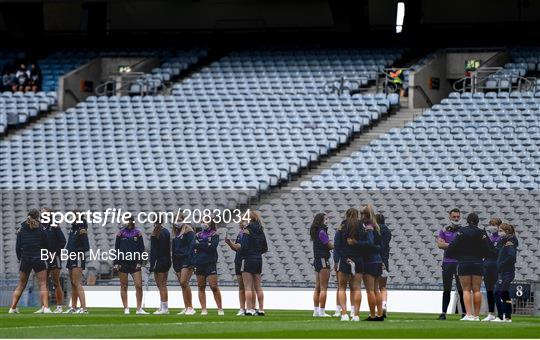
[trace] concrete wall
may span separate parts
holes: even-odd
[[[400,290],[388,290],[388,312],[440,313],[441,305],[442,291]],[[312,289],[296,288],[265,288],[265,310],[313,310],[313,293]],[[122,308],[119,286],[84,286],[88,308],[106,307],[113,308]],[[223,309],[238,309],[238,290],[234,287],[221,287]],[[159,307],[160,301],[157,287],[153,286],[143,294],[143,306],[150,312]],[[183,303],[181,297],[181,291],[179,286],[169,286],[169,308],[183,308]],[[335,307],[336,289],[328,289],[327,308],[329,314]],[[131,286],[128,291],[128,302],[130,307],[136,307],[135,290]],[[197,297],[197,287],[191,287],[193,296],[193,307],[199,310],[200,306]],[[208,308],[216,308],[215,302],[209,289],[206,290]],[[363,312],[368,311],[367,297],[364,290],[362,290],[362,301],[360,309]],[[457,293],[452,294],[449,310],[455,309]],[[484,300],[484,309],[487,305]]]
[[[81,91],[81,81],[93,81],[94,91],[100,84],[109,79],[109,75],[117,74],[119,65],[134,65],[132,71],[135,72],[149,72],[154,68],[159,66],[159,60],[155,58],[149,58],[119,57],[117,58],[97,58],[69,73],[60,78],[59,83],[58,101],[60,110],[65,110],[76,105],[79,101],[84,101],[87,97],[95,94],[95,92],[85,92]]]
[[[437,104],[451,92],[453,91],[451,81],[460,79],[465,76],[465,61],[471,59],[478,59],[483,67],[494,67],[501,66],[509,61],[509,57],[506,51],[492,51],[488,52],[482,51],[476,52],[452,52],[440,53],[438,57],[433,60],[410,75],[409,108],[422,108],[429,107],[429,104],[416,86],[421,87],[427,95],[433,104]],[[439,89],[431,89],[429,84],[432,77],[439,78]]]
[[[447,71],[447,57],[445,53],[442,53],[433,60],[410,75],[409,104],[409,108],[425,108],[430,106],[418,87],[422,89],[433,104],[439,103],[443,99],[451,92],[451,87],[447,79],[446,73]],[[439,78],[439,89],[430,89],[430,78]]]
[[[459,79],[465,76],[465,61],[475,58],[474,59],[480,60],[480,64],[482,65],[500,52],[496,51],[493,51],[491,52],[472,52],[468,53],[458,52],[451,52],[447,53],[447,71],[446,71],[448,79]],[[493,63],[489,63],[493,66],[500,66],[498,65],[493,65]]]
[[[76,105],[79,102],[85,100],[88,96],[93,95],[93,93],[81,92],[81,81],[92,81],[94,84],[94,88],[100,84],[102,79],[102,66],[101,59],[97,58],[69,73],[63,76],[59,79],[58,98],[58,105],[61,110],[65,110]]]

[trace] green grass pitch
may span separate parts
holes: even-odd
[[[399,313],[389,314],[389,318],[384,322],[341,322],[336,318],[313,318],[310,311],[268,311],[266,317],[237,317],[234,310],[227,310],[225,316],[217,316],[216,310],[209,310],[209,316],[176,316],[177,310],[171,310],[171,315],[135,315],[132,308],[132,315],[123,315],[121,309],[90,309],[89,315],[61,315],[57,314],[43,315],[33,315],[34,308],[22,308],[22,314],[7,314],[7,308],[0,308],[0,338],[536,338],[540,338],[540,317],[516,316],[511,324],[501,324],[477,322],[462,322],[457,315],[451,315],[447,321],[437,321],[435,314],[413,314]],[[361,318],[368,316],[363,312]]]

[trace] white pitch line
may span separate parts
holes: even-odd
[[[255,323],[259,324],[277,322],[283,323],[279,320],[259,321],[235,321],[229,320],[227,321],[204,321],[182,322],[160,323],[127,323],[122,326],[145,326],[168,325],[179,326],[209,324],[233,324],[239,322],[243,322],[251,324]],[[57,325],[25,326],[5,327],[0,327],[1,330],[13,330],[32,329],[55,328],[61,328],[70,326],[72,324],[59,324]],[[416,323],[427,322],[431,323],[431,320],[386,320],[387,323]],[[107,324],[99,323],[94,324],[78,324],[77,327],[93,327],[114,326],[118,326],[120,323],[111,323]],[[319,322],[322,320],[316,319],[311,320],[292,320],[283,322],[284,324],[299,323]],[[520,322],[519,325],[536,325],[539,323],[531,322]],[[345,326],[347,323],[338,323]],[[359,323],[363,324],[365,321]],[[352,322],[348,323],[352,324]]]
[[[127,327],[132,326],[144,326],[167,325],[180,326],[184,325],[215,324],[228,324],[240,322],[246,322],[251,324],[256,323],[261,323],[282,322],[277,320],[263,321],[204,321],[182,322],[160,323],[127,323],[122,325]],[[0,329],[4,330],[29,329],[52,328],[58,328],[67,327],[72,324],[59,324],[57,325],[27,326],[4,327],[0,327]],[[99,323],[94,324],[77,324],[77,328],[82,327],[89,327],[118,326],[120,323],[111,323],[107,324]],[[294,320],[290,321],[287,321],[287,323],[308,322],[315,322],[320,320]]]

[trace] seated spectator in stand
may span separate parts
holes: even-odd
[[[13,86],[15,85],[16,77],[15,79],[15,74],[12,67],[7,67],[6,65],[2,78],[1,90],[4,91],[11,91]]]
[[[28,92],[30,91],[35,92],[39,91],[41,83],[41,72],[37,64],[33,63],[32,63],[27,71],[28,78],[28,82],[25,91]]]
[[[28,82],[28,76],[26,66],[25,64],[21,63],[19,67],[19,68],[15,74],[16,81],[12,88],[13,92],[22,91],[24,91]]]

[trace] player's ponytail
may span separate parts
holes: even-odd
[[[325,213],[317,213],[314,218],[309,231],[311,240],[314,241],[317,237],[317,232],[320,227],[324,226],[324,223]]]
[[[347,234],[350,236],[356,237],[356,234],[359,222],[359,213],[357,209],[353,208],[349,208],[346,212],[345,219],[345,226]]]

